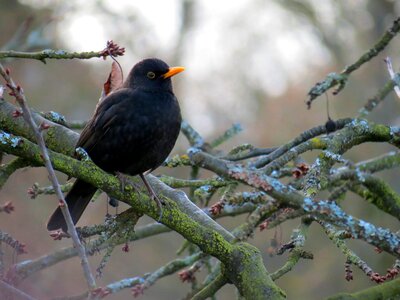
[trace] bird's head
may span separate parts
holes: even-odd
[[[161,89],[165,90],[172,91],[171,77],[183,71],[185,69],[182,67],[170,67],[163,61],[159,59],[153,58],[145,59],[136,64],[132,69],[129,74],[123,86],[132,88],[141,87],[151,89]]]

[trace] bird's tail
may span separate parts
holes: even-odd
[[[86,182],[81,180],[77,179],[68,193],[65,198],[74,224],[76,224],[90,201],[95,192],[96,192],[97,188]],[[65,232],[67,232],[67,225],[66,223],[60,207],[58,207],[51,216],[47,224],[47,228],[49,231],[56,230],[61,228]]]

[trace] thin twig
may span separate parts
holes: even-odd
[[[181,131],[185,136],[188,140],[191,146],[194,147],[201,147],[204,143],[204,141],[200,134],[186,121],[184,119],[181,124]]]
[[[0,296],[3,296],[5,300],[6,299],[10,299],[7,297],[11,296],[11,299],[16,300],[34,300],[36,299],[17,288],[7,283],[2,280],[0,280]]]
[[[26,37],[34,20],[34,16],[29,16],[23,21],[14,33],[13,35],[2,48],[1,50],[5,51],[6,50],[10,50],[15,48],[24,44],[24,39],[26,39]]]
[[[270,148],[256,148],[253,146],[249,144],[245,144],[234,148],[228,154],[222,158],[226,160],[235,161],[243,160],[263,155],[267,155],[273,152],[278,149],[276,147]]]
[[[395,91],[399,99],[400,97],[400,79],[398,75],[394,72],[390,57],[387,57],[385,60],[389,74],[391,78],[396,84],[394,87],[394,91]]]
[[[28,261],[27,260],[19,262],[15,267],[15,270],[19,278],[23,279],[37,272],[78,255],[76,247],[68,247],[56,251]],[[133,236],[127,239],[124,237],[120,237],[119,240],[113,240],[114,246],[123,244],[127,242],[135,241],[171,231],[171,229],[160,223],[152,223],[136,228]],[[217,219],[228,216],[234,216],[248,213],[254,210],[255,206],[248,203],[240,206],[233,206],[229,205],[225,206],[223,211],[217,216],[212,216]],[[98,253],[102,250],[110,246],[110,240],[104,240],[102,236],[86,244],[86,253],[91,256]],[[82,230],[89,228],[83,227],[80,231],[83,237],[88,237],[93,236],[88,234]],[[209,213],[209,208],[203,208],[204,213]],[[100,232],[104,232],[104,228],[102,228]],[[94,227],[98,227],[102,225],[95,225]],[[0,241],[1,239],[1,230],[0,232]]]
[[[378,91],[372,98],[368,99],[366,104],[359,110],[358,118],[363,118],[367,115],[380,104],[393,89],[396,85],[396,81],[392,79],[391,79],[386,82],[384,86],[378,90]],[[397,82],[400,75],[400,73],[396,73],[394,78],[397,78]]]
[[[218,137],[214,140],[210,142],[210,146],[213,148],[214,148],[220,145],[239,133],[243,130],[242,126],[238,123],[234,123],[231,128],[227,129],[222,135]]]
[[[14,238],[9,234],[5,232],[1,231],[0,232],[0,244],[1,242],[6,244],[15,250],[17,254],[21,254],[26,253],[25,245],[26,244],[22,243]]]
[[[10,76],[8,70],[4,69],[3,65],[0,63],[0,73],[7,83],[7,85],[10,89],[12,94],[16,99],[22,109],[22,115],[33,131],[42,154],[42,158],[48,171],[50,180],[57,194],[62,212],[68,226],[68,230],[79,253],[83,270],[88,286],[90,290],[94,289],[96,286],[95,280],[90,270],[88,259],[85,252],[85,249],[81,242],[77,233],[65,199],[59,184],[54,170],[42,135],[42,131],[45,127],[43,123],[38,127],[33,118],[22,89],[21,87],[16,85]]]
[[[228,281],[224,275],[223,274],[219,274],[216,278],[201,290],[195,295],[193,296],[192,300],[199,300],[206,299],[212,296],[225,285]]]
[[[397,18],[393,23],[392,27],[388,29],[385,33],[374,46],[365,53],[354,63],[348,66],[339,74],[335,73],[330,73],[323,81],[319,82],[308,92],[309,98],[307,102],[308,107],[310,107],[313,100],[319,96],[323,94],[329,89],[337,85],[340,86],[334,91],[334,95],[340,92],[344,87],[348,79],[349,74],[356,70],[360,67],[365,63],[369,61],[383,51],[393,38],[400,30],[400,18]]]
[[[144,276],[140,277],[125,278],[114,282],[107,285],[103,287],[98,287],[95,291],[91,292],[100,298],[102,298],[110,294],[114,294],[124,289],[128,288],[132,288],[132,293],[134,297],[138,296],[144,293],[144,290],[155,284],[156,281],[164,277],[172,274],[191,264],[201,258],[204,254],[200,252],[197,253],[182,259],[176,259],[169,262],[164,266],[163,266],[151,273],[145,274]],[[79,300],[87,298],[88,292],[83,293],[83,294],[72,297],[60,297],[56,300],[70,299]]]
[[[0,59],[7,58],[17,58],[34,59],[39,60],[45,63],[47,59],[81,59],[100,58],[104,58],[111,55],[114,56],[119,56],[124,55],[125,49],[120,47],[112,41],[108,41],[106,48],[100,51],[80,52],[68,52],[64,50],[45,49],[41,51],[35,52],[23,52],[10,50],[8,51],[0,51]]]
[[[352,264],[356,266],[361,270],[372,280],[378,283],[381,283],[389,279],[393,279],[398,273],[394,274],[389,273],[385,275],[381,275],[373,271],[374,270],[353,251],[349,248],[344,241],[345,238],[351,238],[351,234],[347,232],[336,230],[336,228],[330,224],[326,222],[318,220],[317,222],[321,225],[329,239],[339,248],[346,257],[347,264]],[[351,276],[346,280],[351,280],[352,278]]]

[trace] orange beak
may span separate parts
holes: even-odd
[[[185,68],[183,67],[170,67],[168,71],[166,73],[162,75],[164,79],[171,77],[185,70]]]

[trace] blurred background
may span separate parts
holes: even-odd
[[[238,144],[249,143],[259,147],[272,147],[287,142],[303,131],[326,122],[326,99],[322,96],[308,111],[305,104],[308,90],[330,72],[338,72],[353,62],[374,44],[400,13],[400,2],[387,0],[323,1],[310,0],[260,1],[207,1],[182,0],[100,1],[0,0],[0,49],[30,51],[52,48],[73,51],[100,51],[109,39],[126,48],[126,54],[118,59],[126,75],[136,62],[147,57],[158,57],[173,65],[184,65],[187,71],[173,78],[175,92],[181,104],[184,118],[209,141],[237,122],[243,126],[243,132],[221,148],[227,150]],[[23,86],[31,106],[37,110],[61,112],[69,120],[85,120],[91,116],[111,67],[111,60],[93,59],[89,60],[47,60],[47,64],[32,60],[5,60],[15,80]],[[54,241],[49,237],[45,227],[46,220],[57,204],[55,197],[43,195],[32,201],[26,191],[36,181],[41,187],[49,184],[45,170],[40,168],[17,171],[0,192],[0,202],[12,201],[17,209],[13,214],[1,214],[0,229],[27,244],[28,253],[17,260],[30,259],[70,245],[70,240]],[[367,277],[354,267],[354,281],[346,282],[344,267],[345,259],[317,225],[313,225],[304,249],[314,253],[314,260],[300,262],[293,271],[277,281],[291,299],[320,299],[340,291],[355,291],[373,285]],[[127,277],[139,276],[152,271],[176,257],[176,251],[183,239],[174,232],[132,243],[129,254],[116,248],[98,284],[103,285]],[[399,52],[400,41],[397,36],[383,53],[352,75],[345,89],[337,96],[330,95],[330,114],[333,119],[356,116],[360,108],[389,78],[383,59],[390,56],[397,71],[400,65]],[[71,259],[38,273],[24,281],[21,288],[39,299],[78,294],[84,291],[86,286],[78,259]],[[288,222],[276,229],[256,233],[250,241],[263,252],[267,269],[273,272],[283,264],[287,255],[270,257],[267,252],[272,236],[282,236],[282,242],[288,241],[292,231],[300,222],[296,220]],[[398,222],[350,193],[343,205],[347,212],[380,226],[398,230]],[[190,290],[190,284],[184,283],[175,275],[161,280],[144,294],[140,299],[180,299]],[[393,262],[391,256],[376,253],[373,248],[359,241],[350,241],[349,245],[378,272],[384,273]],[[399,100],[391,93],[384,102],[367,117],[373,121],[399,126]],[[357,162],[391,150],[391,146],[368,144],[352,150],[345,157]],[[103,197],[87,210],[80,225],[101,222],[107,208]],[[392,170],[380,174],[396,191],[400,191],[397,179],[400,171]],[[154,173],[186,178],[191,170],[184,168],[173,170],[159,168]],[[184,154],[189,144],[181,136],[172,154]],[[218,294],[219,299],[231,299],[236,294],[231,286],[226,286]],[[242,218],[220,220],[230,230],[246,219]],[[130,299],[130,289],[108,299]],[[14,256],[4,247],[4,260],[11,264]],[[92,267],[96,268],[101,258],[100,253],[91,259]],[[15,40],[16,32],[26,29],[23,39]],[[139,224],[152,221],[144,217]],[[66,176],[59,174],[60,181],[66,180]],[[308,155],[310,163],[315,156]]]

